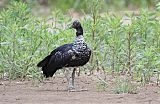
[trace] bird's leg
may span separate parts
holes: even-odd
[[[75,74],[74,68],[70,68],[69,71],[69,76],[68,89],[70,91],[75,91],[74,84],[74,79],[75,75],[74,72]]]
[[[69,83],[69,69],[67,68],[65,68],[65,76],[67,80],[67,83]]]
[[[72,68],[66,68],[66,74],[65,75],[67,79],[68,85],[68,91],[74,91],[75,90],[74,86],[74,82],[75,72],[75,67],[74,69]]]
[[[74,88],[74,81],[76,68],[73,68],[72,75],[72,85]]]

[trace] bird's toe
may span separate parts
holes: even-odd
[[[69,86],[68,88],[68,92],[75,92],[76,90],[74,86]]]

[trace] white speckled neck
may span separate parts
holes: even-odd
[[[85,49],[86,47],[85,41],[83,35],[80,35],[75,38],[75,42],[73,44],[73,49],[76,53],[80,53],[78,52],[81,51]]]
[[[84,39],[83,35],[80,35],[75,38],[75,43],[84,43],[85,40]]]

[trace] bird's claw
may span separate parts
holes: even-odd
[[[71,86],[72,87],[68,87],[68,92],[77,92],[88,91],[88,89],[83,89],[85,88],[79,89],[77,90],[75,87]]]
[[[68,92],[75,92],[76,91],[75,87],[71,86],[68,87]]]

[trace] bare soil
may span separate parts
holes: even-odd
[[[76,89],[87,89],[87,91],[83,91],[69,92],[65,89],[67,89],[67,84],[66,80],[63,75],[62,75],[46,80],[46,79],[42,82],[41,83],[37,83],[32,81],[14,81],[8,82],[10,81],[4,81],[0,80],[0,104],[160,104],[160,88],[154,83],[147,84],[147,85],[142,88],[139,88],[136,94],[127,94],[129,93],[121,94],[115,94],[113,91],[114,85],[112,76],[108,75],[106,79],[108,86],[105,91],[99,90],[98,85],[99,80],[98,80],[96,75],[87,76],[87,75],[80,76],[76,76],[75,84],[77,85]]]

